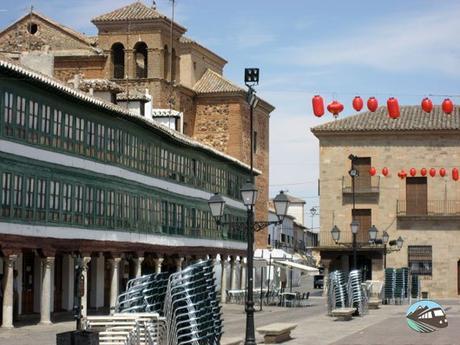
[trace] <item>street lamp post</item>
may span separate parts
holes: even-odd
[[[281,192],[275,197],[274,202],[275,211],[278,217],[278,221],[271,222],[267,221],[254,221],[254,208],[258,192],[254,185],[254,172],[253,159],[254,147],[253,118],[254,108],[257,106],[258,100],[255,94],[254,86],[259,84],[259,68],[246,68],[244,74],[245,84],[248,88],[247,100],[250,107],[250,182],[245,184],[241,190],[243,202],[247,208],[247,219],[246,223],[247,237],[247,283],[248,291],[245,308],[246,316],[246,328],[245,345],[255,345],[254,307],[253,294],[253,276],[254,236],[254,231],[259,231],[271,224],[280,224],[287,212],[289,201],[286,195]],[[219,195],[215,194],[209,201],[209,205],[212,213],[218,224],[224,224],[219,220],[223,215],[225,201]],[[215,213],[212,211],[222,211]],[[241,223],[236,224],[243,225]]]
[[[353,239],[352,241],[353,245],[352,244],[353,254],[353,269],[357,269],[357,260],[356,239],[356,235],[359,228],[359,222],[355,221],[355,177],[360,175],[354,164],[358,157],[350,153],[349,158],[351,162],[351,169],[349,170],[349,174],[352,180],[352,220],[351,227]]]
[[[236,225],[243,226],[247,232],[247,288],[248,290],[245,309],[246,313],[246,334],[245,345],[251,345],[255,344],[254,312],[253,287],[254,250],[253,252],[254,233],[272,224],[277,225],[282,223],[287,213],[289,205],[289,200],[282,190],[273,200],[275,211],[278,221],[255,221],[254,216],[253,209],[257,199],[258,191],[252,183],[246,183],[241,190],[243,202],[247,209],[247,222],[222,222],[221,219],[224,215],[225,199],[217,193],[210,198],[208,202],[212,215],[218,225]]]
[[[397,240],[393,240],[389,241],[389,236],[387,232],[383,230],[382,238],[380,239],[377,238],[378,230],[375,225],[372,225],[369,230],[369,234],[370,242],[374,244],[383,244],[384,270],[386,267],[386,255],[392,252],[401,250],[404,241],[400,235]],[[389,244],[389,247],[386,245]]]

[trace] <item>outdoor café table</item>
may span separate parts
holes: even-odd
[[[292,297],[292,299],[288,298],[288,300],[293,301],[296,306],[298,302],[297,297],[297,293],[293,292],[282,292],[284,293],[280,293],[280,300],[281,306],[286,306],[285,303],[287,301],[286,297]]]
[[[232,303],[241,303],[242,300],[244,300],[244,295],[245,297],[246,290],[236,289],[232,290],[228,290],[229,302]]]

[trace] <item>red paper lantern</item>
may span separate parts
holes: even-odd
[[[361,97],[359,96],[355,96],[353,100],[352,105],[355,111],[360,111],[363,107],[363,101]]]
[[[373,176],[376,174],[376,168],[375,167],[371,167],[369,170],[370,175]]]
[[[449,115],[453,112],[454,108],[454,105],[452,101],[448,98],[446,98],[442,103],[442,109],[444,113]]]
[[[410,170],[410,174],[413,178],[416,174],[416,169],[415,168],[411,168]]]
[[[433,104],[431,100],[428,98],[426,97],[422,100],[421,105],[422,109],[427,113],[431,113],[431,112],[433,109]]]
[[[407,174],[405,171],[406,170],[401,170],[403,171],[398,172],[398,176],[402,179],[406,178]]]
[[[327,110],[331,113],[336,117],[340,114],[339,113],[343,111],[344,107],[341,103],[335,100],[334,100],[327,106]]]
[[[459,170],[457,168],[453,168],[452,171],[452,177],[454,181],[458,181],[459,179]]]
[[[382,170],[382,174],[385,176],[387,176],[389,173],[389,169],[386,167],[385,166]]]
[[[436,173],[436,169],[432,168],[429,170],[429,173],[431,177],[435,177]]]
[[[324,109],[324,102],[322,97],[318,95],[316,95],[312,98],[312,102],[313,110],[315,116],[319,117],[323,116],[325,112]]]
[[[378,106],[378,102],[376,98],[374,97],[370,97],[367,102],[367,106],[369,110],[369,111],[374,112],[377,110]]]
[[[400,117],[400,110],[398,102],[396,98],[392,97],[387,100],[387,106],[389,117],[393,119],[396,119]]]
[[[420,172],[422,176],[426,176],[427,174],[427,169],[426,168],[422,168]]]
[[[443,177],[446,175],[446,170],[443,168],[442,167],[439,171],[440,176]]]

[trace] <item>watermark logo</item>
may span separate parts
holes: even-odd
[[[407,322],[410,328],[418,332],[423,333],[430,333],[435,331],[440,328],[444,328],[448,326],[448,323],[445,311],[438,303],[428,300],[423,300],[415,303],[410,306],[406,314]]]

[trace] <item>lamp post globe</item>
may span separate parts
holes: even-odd
[[[336,226],[338,225],[334,225],[334,226],[331,231],[331,234],[334,241],[337,242],[340,240],[340,229]]]
[[[398,249],[401,249],[403,245],[403,241],[404,242],[401,236],[400,235],[396,241]]]
[[[241,194],[243,201],[244,205],[248,208],[253,207],[256,203],[258,195],[258,191],[254,185],[255,184],[249,183],[247,183],[242,186],[241,190]]]
[[[225,201],[222,196],[221,197],[218,193],[214,193],[216,194],[212,195],[208,202],[209,207],[212,215],[215,219],[218,222],[222,217],[224,213],[225,203]]]
[[[384,231],[382,236],[382,240],[383,244],[387,245],[385,244],[387,244],[389,240],[389,236],[387,232],[385,231]]]
[[[282,191],[280,191],[280,192],[273,200],[276,216],[277,214],[277,216],[281,223],[287,214],[289,206],[289,200],[287,195]]]
[[[353,220],[350,225],[352,234],[357,234],[357,233],[359,229],[360,224],[357,220]]]
[[[372,225],[369,229],[369,236],[370,240],[374,242],[377,238],[378,230],[375,225]]]

